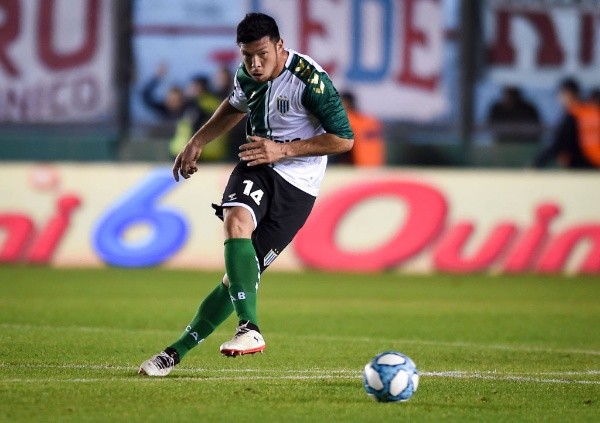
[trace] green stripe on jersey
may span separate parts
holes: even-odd
[[[308,84],[311,76],[314,72],[318,72],[315,66],[303,58],[299,55],[294,55],[294,56],[289,66],[289,70],[301,80],[306,84]]]
[[[251,130],[246,132],[250,135],[269,136],[270,129],[268,126],[268,91],[271,85],[267,82],[257,82],[248,74],[243,64],[238,69],[237,74],[237,78],[241,88],[247,100],[250,111],[248,122]]]

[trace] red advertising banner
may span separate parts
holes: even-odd
[[[554,173],[452,170],[434,171],[402,169],[359,170],[352,168],[329,169],[315,207],[308,221],[291,245],[277,257],[274,270],[299,270],[306,268],[335,271],[366,272],[390,271],[472,273],[573,273],[600,274],[600,197],[590,194],[597,191],[598,177],[595,173]],[[0,168],[0,263],[25,263],[61,266],[110,266],[130,267],[161,266],[212,269],[223,269],[222,224],[214,215],[210,204],[219,200],[232,166],[201,166],[193,179],[174,183],[170,167],[153,167],[149,165],[42,165],[32,164],[8,164]]]
[[[100,121],[111,116],[114,109],[115,95],[113,83],[114,54],[113,19],[114,2],[110,0],[0,0],[0,122],[21,123],[52,123]]]

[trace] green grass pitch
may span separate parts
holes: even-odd
[[[57,270],[44,268],[0,267],[0,421],[248,422],[324,422],[455,421],[459,422],[600,421],[600,279],[591,277],[554,277],[353,275],[312,273],[290,274],[271,272],[264,275],[259,294],[259,319],[267,344],[266,353],[232,359],[219,356],[218,345],[232,336],[236,322],[231,318],[183,361],[167,379],[136,376],[137,365],[179,336],[202,298],[220,279],[220,274],[152,269],[138,270],[99,269],[93,270]],[[371,400],[362,389],[362,367],[376,354],[389,349],[401,351],[414,359],[422,376],[418,392],[408,403],[380,404]]]

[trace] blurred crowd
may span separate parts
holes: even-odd
[[[552,129],[550,139],[542,140],[543,127],[538,110],[533,103],[527,100],[518,86],[507,86],[503,88],[500,98],[491,105],[486,122],[496,144],[527,143],[538,146],[538,153],[529,161],[531,167],[540,168],[556,163],[560,167],[572,169],[586,169],[600,167],[600,87],[585,94],[575,78],[567,78],[560,83],[557,90],[557,100],[562,109],[562,116],[556,126]],[[233,88],[233,72],[227,65],[221,66],[213,76],[195,75],[185,87],[172,84],[162,96],[157,93],[162,90],[168,70],[166,65],[160,64],[153,77],[145,84],[141,94],[145,105],[155,113],[165,124],[170,125],[171,136],[168,146],[170,156],[175,157],[193,133],[205,123],[223,100],[229,96]],[[382,122],[361,110],[353,93],[345,90],[340,95],[355,135],[354,149],[347,154],[331,158],[333,163],[367,167],[383,166],[386,162],[386,148]],[[235,128],[203,149],[202,161],[223,162],[237,161],[239,144],[245,139],[245,120]]]
[[[514,86],[508,86],[503,89],[500,99],[491,106],[488,116],[487,123],[494,136],[495,143],[535,143],[540,145],[538,153],[531,159],[530,166],[536,168],[541,168],[555,162],[560,167],[570,169],[587,169],[600,167],[600,88],[596,88],[585,94],[575,78],[565,78],[557,87],[557,100],[562,110],[560,120],[552,130],[549,142],[540,142],[542,127],[537,108],[524,97],[520,89]]]
[[[151,79],[145,83],[141,94],[144,104],[150,109],[166,124],[170,126],[172,135],[168,147],[171,156],[175,157],[192,135],[196,131],[207,121],[222,101],[230,95],[233,88],[234,74],[227,65],[221,66],[213,76],[197,75],[192,78],[185,87],[170,85],[163,96],[159,95],[168,72],[168,65],[160,64]],[[385,165],[385,145],[381,122],[376,118],[360,111],[357,106],[355,96],[349,91],[341,93],[342,103],[348,114],[355,136],[354,148],[349,154],[331,158],[334,163],[350,164],[368,167]],[[231,131],[212,142],[203,149],[202,160],[214,162],[234,161],[238,160],[238,146],[245,138],[245,119]]]
[[[233,88],[233,74],[227,65],[222,65],[212,77],[201,74],[193,76],[185,87],[174,85],[169,86],[163,96],[159,95],[169,70],[166,64],[160,64],[152,78],[146,82],[141,93],[144,104],[156,114],[170,129],[172,136],[168,144],[169,154],[174,158],[190,138],[210,117],[225,98],[229,96]],[[237,146],[233,139],[244,139],[244,121],[228,134],[221,136],[203,149],[202,160],[215,162],[230,161],[237,159]]]

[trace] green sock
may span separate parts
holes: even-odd
[[[229,291],[233,301],[233,305],[238,316],[239,320],[243,320],[248,321],[254,325],[258,325],[256,314],[256,307],[257,289],[260,277],[259,268],[255,250],[251,240],[246,238],[234,238],[225,241],[225,264],[227,276],[230,282]]]
[[[176,350],[180,360],[190,350],[198,345],[213,332],[215,328],[228,318],[233,311],[233,307],[228,289],[223,283],[219,283],[217,287],[203,300],[196,314],[179,339],[174,343],[170,347]]]

